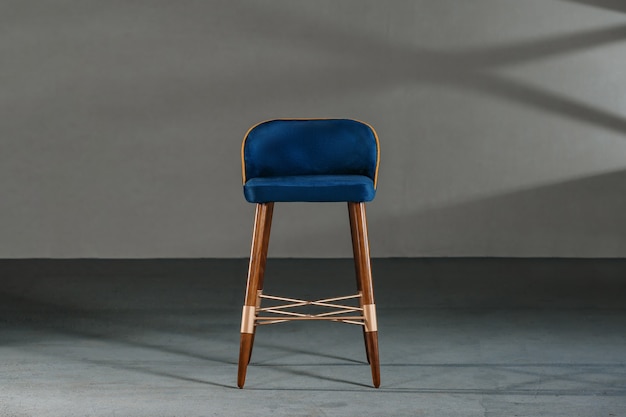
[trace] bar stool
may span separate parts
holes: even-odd
[[[247,201],[256,204],[256,208],[245,299],[242,315],[240,350],[238,368],[238,387],[243,388],[250,359],[257,326],[297,320],[326,320],[363,326],[366,356],[371,368],[373,384],[377,389],[380,384],[377,323],[370,260],[365,204],[375,197],[380,155],[378,137],[373,128],[366,123],[348,119],[280,119],[262,122],[252,127],[245,136],[242,145],[242,170],[244,195]],[[311,301],[263,294],[263,287],[274,202],[347,202],[357,282],[357,294]],[[303,307],[328,310],[317,314],[301,313]],[[279,304],[266,307],[261,302]]]

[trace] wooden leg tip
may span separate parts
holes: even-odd
[[[376,331],[372,332],[365,332],[366,338],[366,345],[372,374],[372,378],[373,384],[375,388],[379,388],[380,384],[380,369],[378,347],[378,335]]]
[[[238,367],[238,375],[237,384],[239,388],[243,388],[245,381],[248,363],[250,362],[253,340],[253,334],[243,333],[242,332],[241,337],[240,351]]]
[[[243,369],[240,368],[238,371],[237,385],[240,389],[244,387],[246,376],[246,370],[245,368]]]

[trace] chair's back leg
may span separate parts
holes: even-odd
[[[352,235],[353,249],[355,257],[355,264],[358,282],[357,286],[362,295],[361,300],[365,318],[365,340],[367,356],[371,367],[373,383],[375,387],[380,387],[380,370],[378,348],[378,339],[377,324],[372,277],[366,216],[365,203],[361,202],[348,202]]]
[[[354,265],[355,263],[356,278],[356,282],[358,291],[361,291],[361,286],[360,277],[362,273],[361,270],[362,261],[361,260],[361,253],[359,249],[359,240],[357,220],[358,203],[348,202],[348,208],[350,224],[352,242]]]
[[[264,275],[268,249],[274,203],[270,202],[257,204],[256,209],[251,251],[249,265],[245,300],[242,315],[240,349],[238,371],[238,384],[239,388],[243,387],[245,382],[247,367],[250,360],[254,341],[256,309],[258,304],[258,291],[263,289]]]

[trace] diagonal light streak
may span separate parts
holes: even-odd
[[[536,60],[574,53],[595,47],[602,46],[626,40],[626,23],[603,28],[593,29],[523,41],[510,45],[500,45],[492,47],[475,48],[454,54],[454,59],[463,61],[467,65],[471,65],[475,68],[484,68],[530,62]]]
[[[480,74],[476,73],[465,80],[460,80],[460,85],[466,88],[487,92],[491,95],[506,99],[532,108],[541,109],[557,115],[563,116],[578,122],[584,122],[622,134],[626,133],[626,120],[623,116],[606,111],[585,103],[574,100],[567,96],[552,92],[504,77],[493,74]],[[448,80],[453,82],[456,80]]]
[[[256,6],[253,14],[244,15],[241,22],[248,30],[252,29],[257,34],[273,40],[278,44],[282,42],[311,50],[318,50],[337,55],[343,59],[352,58],[363,65],[378,61],[393,60],[411,60],[416,51],[428,51],[412,43],[393,43],[377,34],[364,32],[358,33],[342,28],[327,26],[322,22],[314,20],[308,15],[283,16],[268,11],[266,7]],[[439,63],[447,63],[465,67],[470,66],[474,69],[487,69],[498,66],[532,61],[575,52],[626,40],[626,23],[609,26],[535,38],[501,45],[469,48],[456,52],[431,52],[438,55]],[[626,10],[626,0],[623,6]]]
[[[493,69],[502,66],[525,63],[572,53],[626,40],[626,24],[545,37],[503,45],[448,52],[433,51],[407,44],[394,44],[387,40],[369,33],[357,33],[328,25],[323,25],[305,15],[285,16],[285,9],[279,14],[268,11],[266,7],[256,7],[254,12],[243,17],[241,23],[248,25],[259,35],[305,49],[321,51],[338,57],[336,66],[325,68],[312,68],[316,76],[325,79],[336,79],[341,81],[325,87],[315,86],[313,93],[317,96],[352,91],[377,90],[412,83],[426,82],[457,85],[462,88],[484,92],[496,97],[590,124],[620,133],[626,133],[626,118],[622,116],[564,95],[552,92],[517,81],[495,73]],[[276,83],[287,81],[299,86],[300,95],[310,88],[305,84],[311,75],[306,70],[287,74],[281,72],[273,74]],[[291,90],[285,90],[282,95],[289,96]],[[274,91],[276,98],[281,98],[281,93]]]
[[[621,12],[626,14],[626,2],[623,0],[564,0],[572,3],[577,3],[585,5],[592,7],[599,8]]]

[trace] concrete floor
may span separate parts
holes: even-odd
[[[247,266],[244,260],[0,260],[0,416],[366,416],[626,416],[626,260],[438,259],[376,259],[373,264],[379,318],[382,388],[373,390],[359,327],[330,323],[293,323],[259,328],[245,390],[236,389],[239,321]],[[269,260],[266,282],[267,293],[315,298],[352,292],[354,283],[351,260]]]

